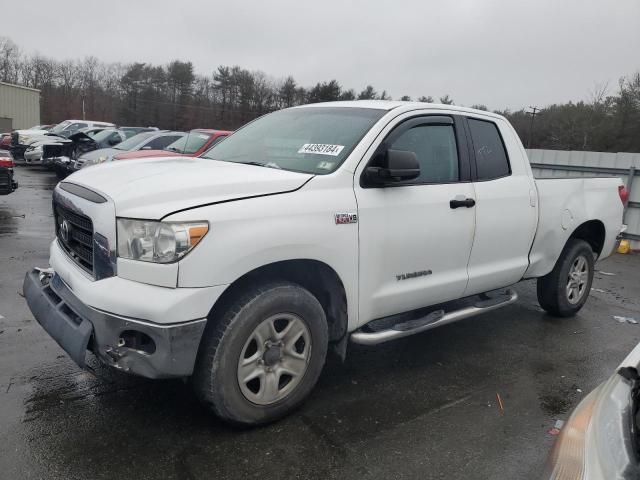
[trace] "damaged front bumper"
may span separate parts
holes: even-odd
[[[82,303],[60,277],[51,270],[36,269],[26,274],[23,286],[24,295],[36,320],[81,368],[85,368],[87,350],[92,351],[103,363],[121,370],[149,378],[161,378],[184,377],[192,374],[200,340],[206,324],[206,318],[175,324],[163,325],[113,314],[95,309]]]

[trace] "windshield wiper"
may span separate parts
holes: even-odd
[[[239,163],[247,165],[253,165],[257,166],[266,167],[267,165],[267,164],[260,162],[254,161],[251,161],[247,162],[236,162],[234,163]]]
[[[281,169],[281,167],[276,164],[271,162],[267,163],[265,163],[254,161],[250,161],[248,162],[236,162],[234,163],[239,163],[247,165],[251,165],[263,167],[268,168]]]

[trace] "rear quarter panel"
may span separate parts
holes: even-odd
[[[609,256],[614,248],[622,223],[623,206],[618,193],[618,186],[622,184],[620,178],[583,178],[563,179],[539,179],[535,181],[538,194],[539,214],[537,230],[530,254],[530,265],[525,274],[525,278],[530,278],[544,276],[552,270],[565,244],[574,231],[582,224],[590,220],[600,220],[605,226],[605,242],[599,259]]]

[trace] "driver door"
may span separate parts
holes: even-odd
[[[416,154],[420,167],[420,176],[413,180],[396,182],[383,186],[367,186],[356,177],[355,191],[358,205],[359,245],[359,323],[363,324],[371,320],[408,311],[461,297],[466,289],[468,278],[467,267],[474,237],[475,215],[473,206],[460,206],[466,199],[475,200],[474,186],[470,181],[469,157],[463,127],[455,116],[437,115],[426,115],[407,119],[392,127],[387,127],[386,135],[366,166],[375,166],[376,158],[388,149],[412,151]]]

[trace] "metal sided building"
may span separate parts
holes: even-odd
[[[40,124],[40,90],[6,83],[0,81],[0,133],[9,132],[16,129],[25,129]]]

